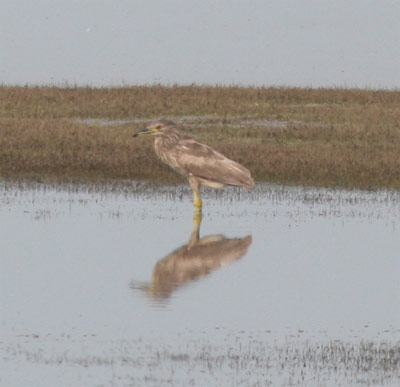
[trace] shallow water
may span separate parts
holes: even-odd
[[[221,386],[274,385],[341,385],[364,384],[397,386],[400,381],[400,303],[399,258],[400,194],[393,191],[368,192],[316,189],[261,185],[251,192],[229,189],[219,193],[207,190],[204,194],[204,215],[198,237],[192,223],[192,207],[189,189],[185,186],[158,188],[126,183],[115,187],[57,187],[13,185],[3,183],[0,188],[0,222],[2,226],[1,293],[0,386],[58,386],[217,385]]]

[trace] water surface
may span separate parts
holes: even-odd
[[[188,187],[154,188],[137,183],[127,183],[112,187],[67,186],[59,187],[14,185],[3,183],[0,189],[0,222],[2,226],[1,297],[0,381],[2,385],[23,386],[29,385],[52,386],[206,385],[348,385],[360,383],[376,385],[398,385],[400,378],[400,311],[399,259],[400,194],[393,191],[366,192],[260,185],[252,192],[229,189],[220,193],[206,191],[204,195],[204,217],[199,229],[193,228],[191,196]]]

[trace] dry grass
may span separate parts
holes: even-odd
[[[142,122],[124,123],[108,126],[95,121],[88,124],[78,120],[90,118],[124,120],[160,117],[187,117],[185,127],[188,132],[248,167],[257,180],[294,184],[371,188],[400,188],[400,92],[363,90],[214,87],[171,87],[154,86],[109,89],[77,88],[41,88],[0,87],[0,177],[66,181],[90,181],[95,182],[112,179],[147,179],[177,182],[181,179],[154,157],[151,139],[131,139],[131,132],[144,126]]]

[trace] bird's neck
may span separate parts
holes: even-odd
[[[183,135],[177,131],[172,129],[167,130],[159,133],[155,136],[155,140],[154,145],[157,153],[157,149],[164,148],[162,149],[168,150],[174,147],[179,141],[182,137]]]
[[[159,158],[164,162],[170,165],[169,159],[175,147],[179,140],[179,133],[175,131],[169,130],[167,132],[159,133],[155,136],[154,147],[156,153]]]

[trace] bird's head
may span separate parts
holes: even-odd
[[[146,128],[145,128],[138,131],[133,134],[133,137],[136,137],[148,135],[156,135],[163,132],[166,128],[168,128],[176,126],[176,125],[173,121],[162,119],[150,123]]]

